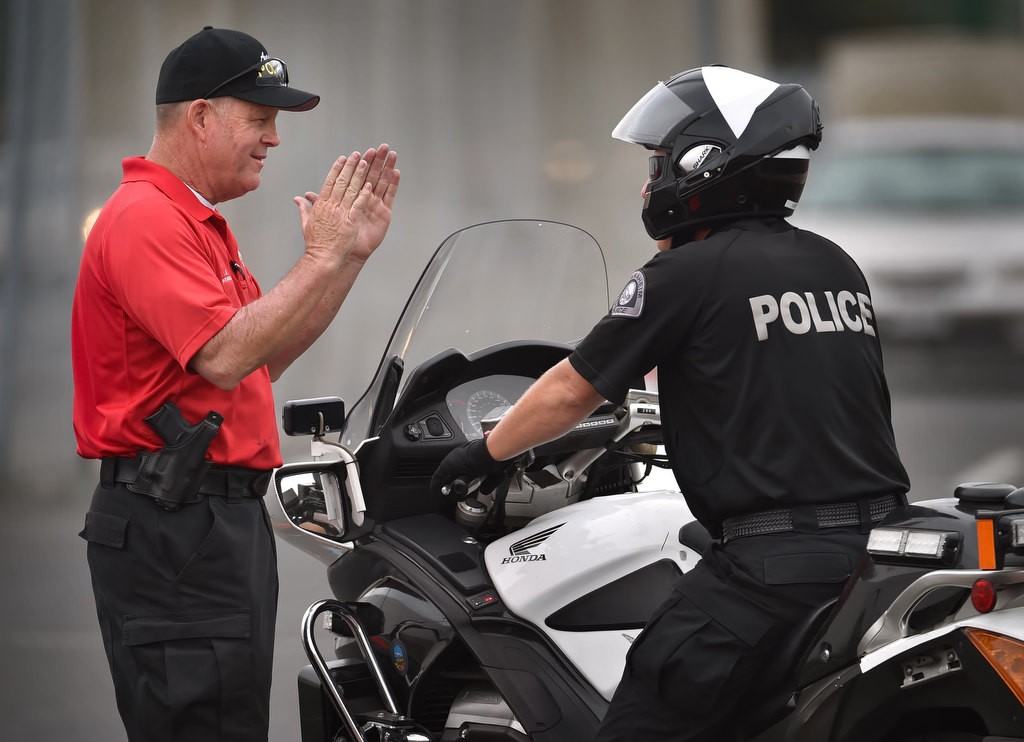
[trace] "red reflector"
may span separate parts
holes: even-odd
[[[974,607],[979,613],[988,613],[994,609],[996,602],[996,590],[992,583],[985,579],[979,579],[974,584],[971,591],[971,600]]]

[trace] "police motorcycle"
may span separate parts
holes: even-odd
[[[586,741],[593,738],[623,670],[627,650],[679,575],[693,567],[712,540],[692,518],[661,456],[658,395],[640,380],[622,405],[604,405],[568,434],[519,458],[499,483],[453,482],[443,495],[429,492],[430,477],[447,451],[484,434],[540,374],[562,359],[608,308],[607,281],[602,251],[592,236],[568,224],[510,219],[454,232],[438,248],[409,298],[371,384],[347,414],[339,397],[290,401],[282,409],[285,433],[312,436],[310,461],[287,464],[274,473],[276,497],[268,500],[278,535],[325,563],[332,597],[311,604],[301,622],[301,640],[311,663],[298,676],[302,742]],[[759,684],[758,696],[744,700],[745,740],[1024,741],[1024,490],[997,483],[967,483],[953,497],[919,502],[893,512],[870,534],[867,553],[840,598],[795,627]],[[334,644],[330,660],[320,648]]]

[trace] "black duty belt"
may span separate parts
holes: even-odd
[[[223,466],[211,465],[198,486],[198,495],[224,497],[229,499],[250,498],[261,498],[266,494],[272,471],[232,466]],[[139,457],[132,458],[119,457],[102,459],[100,477],[101,483],[110,487],[116,482],[131,484],[136,481],[142,461]]]
[[[865,532],[880,521],[892,510],[907,503],[904,495],[891,494],[873,498],[865,498],[857,501],[814,506],[805,506],[769,510],[725,519],[722,524],[722,542],[741,537],[790,532],[812,532],[823,529],[846,527],[861,527]]]

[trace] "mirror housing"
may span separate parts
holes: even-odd
[[[302,462],[284,465],[274,473],[275,490],[283,512],[294,527],[316,537],[328,540],[334,544],[342,543],[352,540],[362,528],[353,528],[349,502],[345,488],[347,473],[344,460]]]
[[[322,397],[287,401],[282,408],[282,428],[288,436],[310,435],[320,437],[332,432],[339,432],[343,429],[345,418],[345,403],[340,397]]]

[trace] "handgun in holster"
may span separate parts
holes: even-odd
[[[157,451],[140,453],[140,466],[135,481],[127,485],[130,490],[154,498],[158,505],[167,510],[177,510],[181,505],[201,501],[200,486],[210,466],[205,454],[223,422],[223,416],[211,410],[204,419],[193,425],[188,424],[175,403],[168,401],[144,420],[160,437],[166,445]]]

